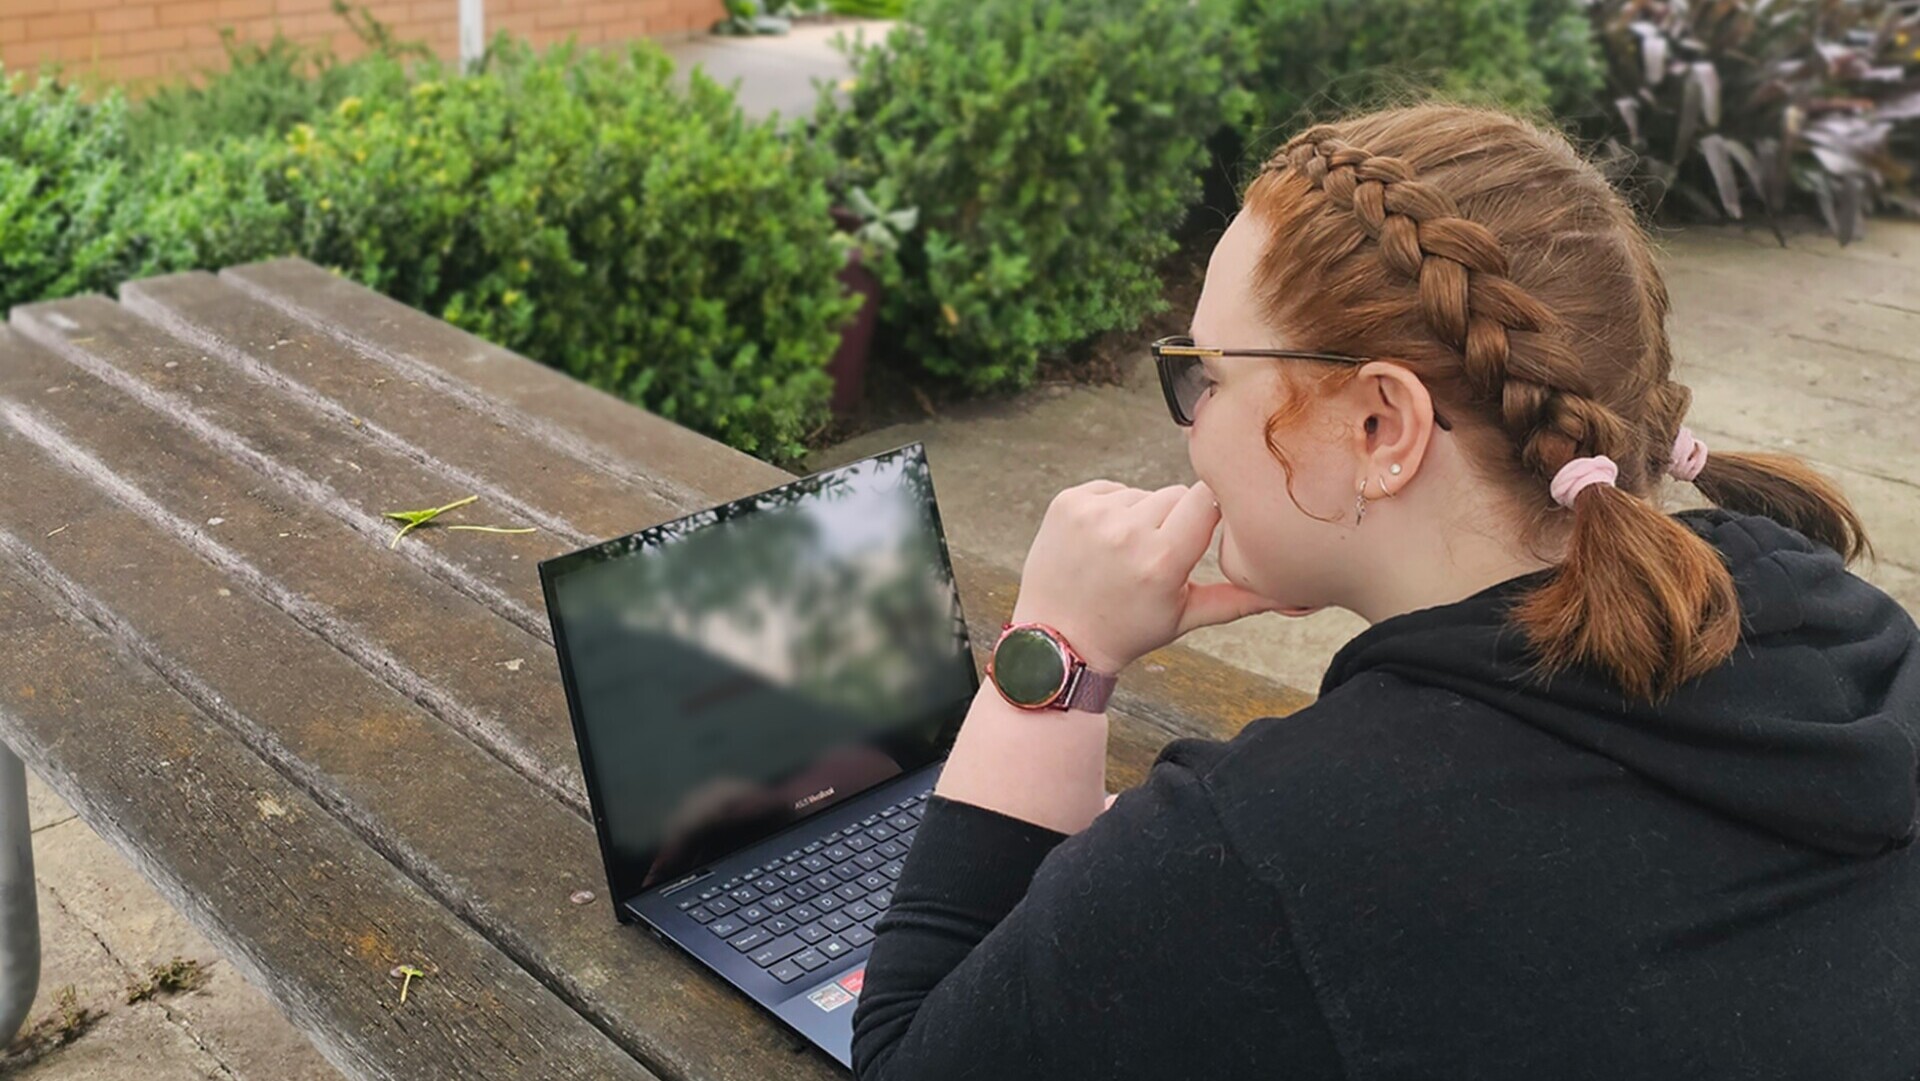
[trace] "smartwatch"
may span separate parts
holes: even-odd
[[[1029,710],[1076,710],[1095,713],[1103,711],[1117,683],[1118,673],[1093,673],[1058,630],[1042,622],[1005,623],[987,664],[987,675],[1004,699],[1019,708]]]

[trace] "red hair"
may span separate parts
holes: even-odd
[[[1740,616],[1730,575],[1713,547],[1651,502],[1692,395],[1671,377],[1667,292],[1646,236],[1623,199],[1563,137],[1505,113],[1446,105],[1422,105],[1372,113],[1313,127],[1275,153],[1246,191],[1245,206],[1271,230],[1252,285],[1266,318],[1298,347],[1390,359],[1415,371],[1449,417],[1471,463],[1508,493],[1530,546],[1552,534],[1566,553],[1547,582],[1516,603],[1513,613],[1547,674],[1577,663],[1593,664],[1635,697],[1655,699],[1725,661],[1738,641]],[[1862,524],[1838,488],[1795,458],[1714,451],[1694,483],[1706,498],[1733,511],[1768,515],[1853,559],[1868,548]],[[1611,457],[1619,466],[1617,485],[1589,485],[1564,509],[1549,498],[1550,478],[1572,458]],[[1286,464],[1273,435],[1324,390],[1353,378],[1353,368],[1330,366],[1313,378],[1292,383],[1297,393],[1267,421],[1267,446]]]

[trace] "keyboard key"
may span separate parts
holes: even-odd
[[[792,962],[807,971],[812,971],[828,963],[830,959],[814,948],[809,948],[789,957]]]
[[[708,929],[716,935],[725,938],[730,937],[738,933],[747,926],[744,922],[733,918],[724,918],[715,920],[707,925]]]
[[[883,910],[889,907],[893,895],[890,889],[869,894],[864,900],[878,909]]]
[[[886,862],[884,858],[880,856],[876,850],[862,853],[850,862],[861,868],[869,871],[876,870]]]
[[[879,910],[864,899],[851,904],[835,915],[844,915],[855,921],[865,921],[879,914]]]
[[[753,887],[759,891],[762,896],[775,893],[784,888],[785,882],[770,874],[752,883]]]
[[[752,905],[741,908],[736,916],[749,924],[756,924],[767,918],[770,914],[765,908],[759,905]]]
[[[824,872],[814,876],[807,881],[807,885],[818,891],[824,892],[832,889],[839,884],[839,879],[829,872]]]
[[[765,899],[761,904],[769,913],[779,913],[793,906],[796,902],[782,894],[778,894]],[[878,886],[870,886],[870,888],[881,888]],[[885,880],[883,878],[880,883],[884,884]]]
[[[738,908],[739,904],[728,897],[718,897],[705,904],[706,909],[715,915],[725,915],[734,911]]]
[[[809,905],[802,904],[794,907],[785,915],[799,925],[811,922],[819,917],[820,913]]]
[[[850,945],[856,948],[868,944],[876,937],[874,933],[865,927],[857,925],[844,931],[840,937]]]
[[[856,853],[865,851],[877,844],[877,840],[863,833],[846,839],[843,843],[848,849]]]
[[[787,883],[803,881],[808,875],[809,871],[800,862],[784,867],[778,872],[779,877]]]
[[[833,893],[821,893],[809,902],[813,907],[822,912],[829,912],[842,906],[844,902]]]
[[[881,823],[869,828],[864,835],[876,843],[886,841],[897,835],[900,831],[885,823]]]
[[[791,932],[797,928],[798,924],[793,920],[784,916],[774,916],[758,926],[774,935],[781,935]],[[855,919],[864,919],[868,917],[856,915]]]
[[[843,844],[835,844],[825,849],[823,853],[831,862],[838,863],[852,858],[854,852]]]
[[[699,899],[703,901],[707,901],[719,896],[726,892],[717,885],[713,885],[702,891],[699,895]]]
[[[704,905],[700,905],[688,910],[687,914],[696,921],[702,924],[708,923],[715,918],[715,914],[708,910]]]
[[[755,927],[741,933],[727,940],[729,944],[742,953],[753,950],[775,938],[762,929]]]
[[[846,912],[833,912],[822,918],[820,925],[834,932],[842,931],[854,925],[856,921]]]
[[[832,873],[838,879],[842,881],[850,881],[859,877],[864,873],[864,869],[854,862],[850,861],[842,864],[836,865]]]
[[[870,872],[857,880],[859,884],[869,891],[884,889],[890,885],[891,880],[878,873]]]
[[[898,839],[885,842],[876,847],[873,851],[883,858],[888,860],[897,859],[905,855],[907,848]]]
[[[824,846],[823,842],[816,841],[803,846],[802,852],[810,854],[819,852]]]
[[[775,858],[762,865],[763,872],[771,873],[779,868],[780,862],[779,858]]]
[[[896,860],[890,863],[886,864],[880,869],[880,873],[888,879],[897,881],[903,870],[903,861]]]
[[[798,929],[795,933],[803,940],[811,944],[816,943],[828,937],[832,933],[819,924],[809,924]]]
[[[877,823],[881,820],[881,816],[877,814],[871,814],[861,819],[860,824],[863,826],[871,826]]]
[[[788,960],[780,963],[768,970],[773,977],[783,983],[790,983],[805,974],[805,970]]]
[[[797,902],[804,902],[818,893],[817,889],[805,883],[800,883],[788,888],[782,895]]]
[[[918,824],[918,815],[908,813],[892,816],[887,819],[887,825],[900,832],[912,831]]]
[[[843,838],[855,836],[863,832],[865,827],[857,823],[844,828],[839,831],[839,836]]]
[[[762,894],[751,886],[742,886],[729,892],[728,897],[742,905],[748,904],[759,899]]]
[[[769,967],[808,945],[794,935],[783,935],[754,950],[749,956],[760,967]]]
[[[824,872],[830,868],[832,861],[819,853],[805,858],[798,864],[808,872],[817,873]]]
[[[866,888],[854,882],[844,884],[834,891],[835,895],[845,901],[850,902],[858,900],[868,892]]]
[[[784,856],[782,862],[790,863],[801,858],[802,854],[801,850],[796,849]]]
[[[730,890],[740,885],[743,880],[738,876],[734,876],[721,885],[723,889]]]
[[[833,937],[813,947],[823,955],[831,959],[840,957],[851,951],[853,947],[839,937]]]
[[[926,808],[926,804],[924,801],[917,804],[907,813],[916,820],[923,819]]]
[[[881,813],[884,816],[890,816],[896,813],[900,810],[901,805],[897,803],[888,805]]]

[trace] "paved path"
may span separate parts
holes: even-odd
[[[1920,613],[1920,448],[1911,421],[1920,398],[1920,224],[1878,219],[1864,240],[1843,250],[1825,237],[1799,236],[1782,252],[1768,234],[1702,228],[1664,238],[1680,379],[1695,390],[1691,427],[1715,448],[1781,449],[1806,456],[1838,479],[1858,505],[1882,559],[1862,572]],[[1144,488],[1193,481],[1184,439],[1170,423],[1143,343],[1119,386],[1047,387],[1010,401],[969,403],[929,420],[875,430],[813,456],[808,466],[823,469],[912,439],[926,441],[947,528],[956,543],[1018,571],[1050,499],[1060,489],[1097,476]],[[1195,632],[1185,641],[1235,664],[1312,692],[1334,651],[1365,625],[1350,613],[1326,611],[1301,620],[1271,615]],[[1201,573],[1219,580],[1211,552]]]

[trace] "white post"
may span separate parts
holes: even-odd
[[[484,14],[484,0],[459,0],[459,55],[462,72],[470,72],[478,62],[485,49]]]

